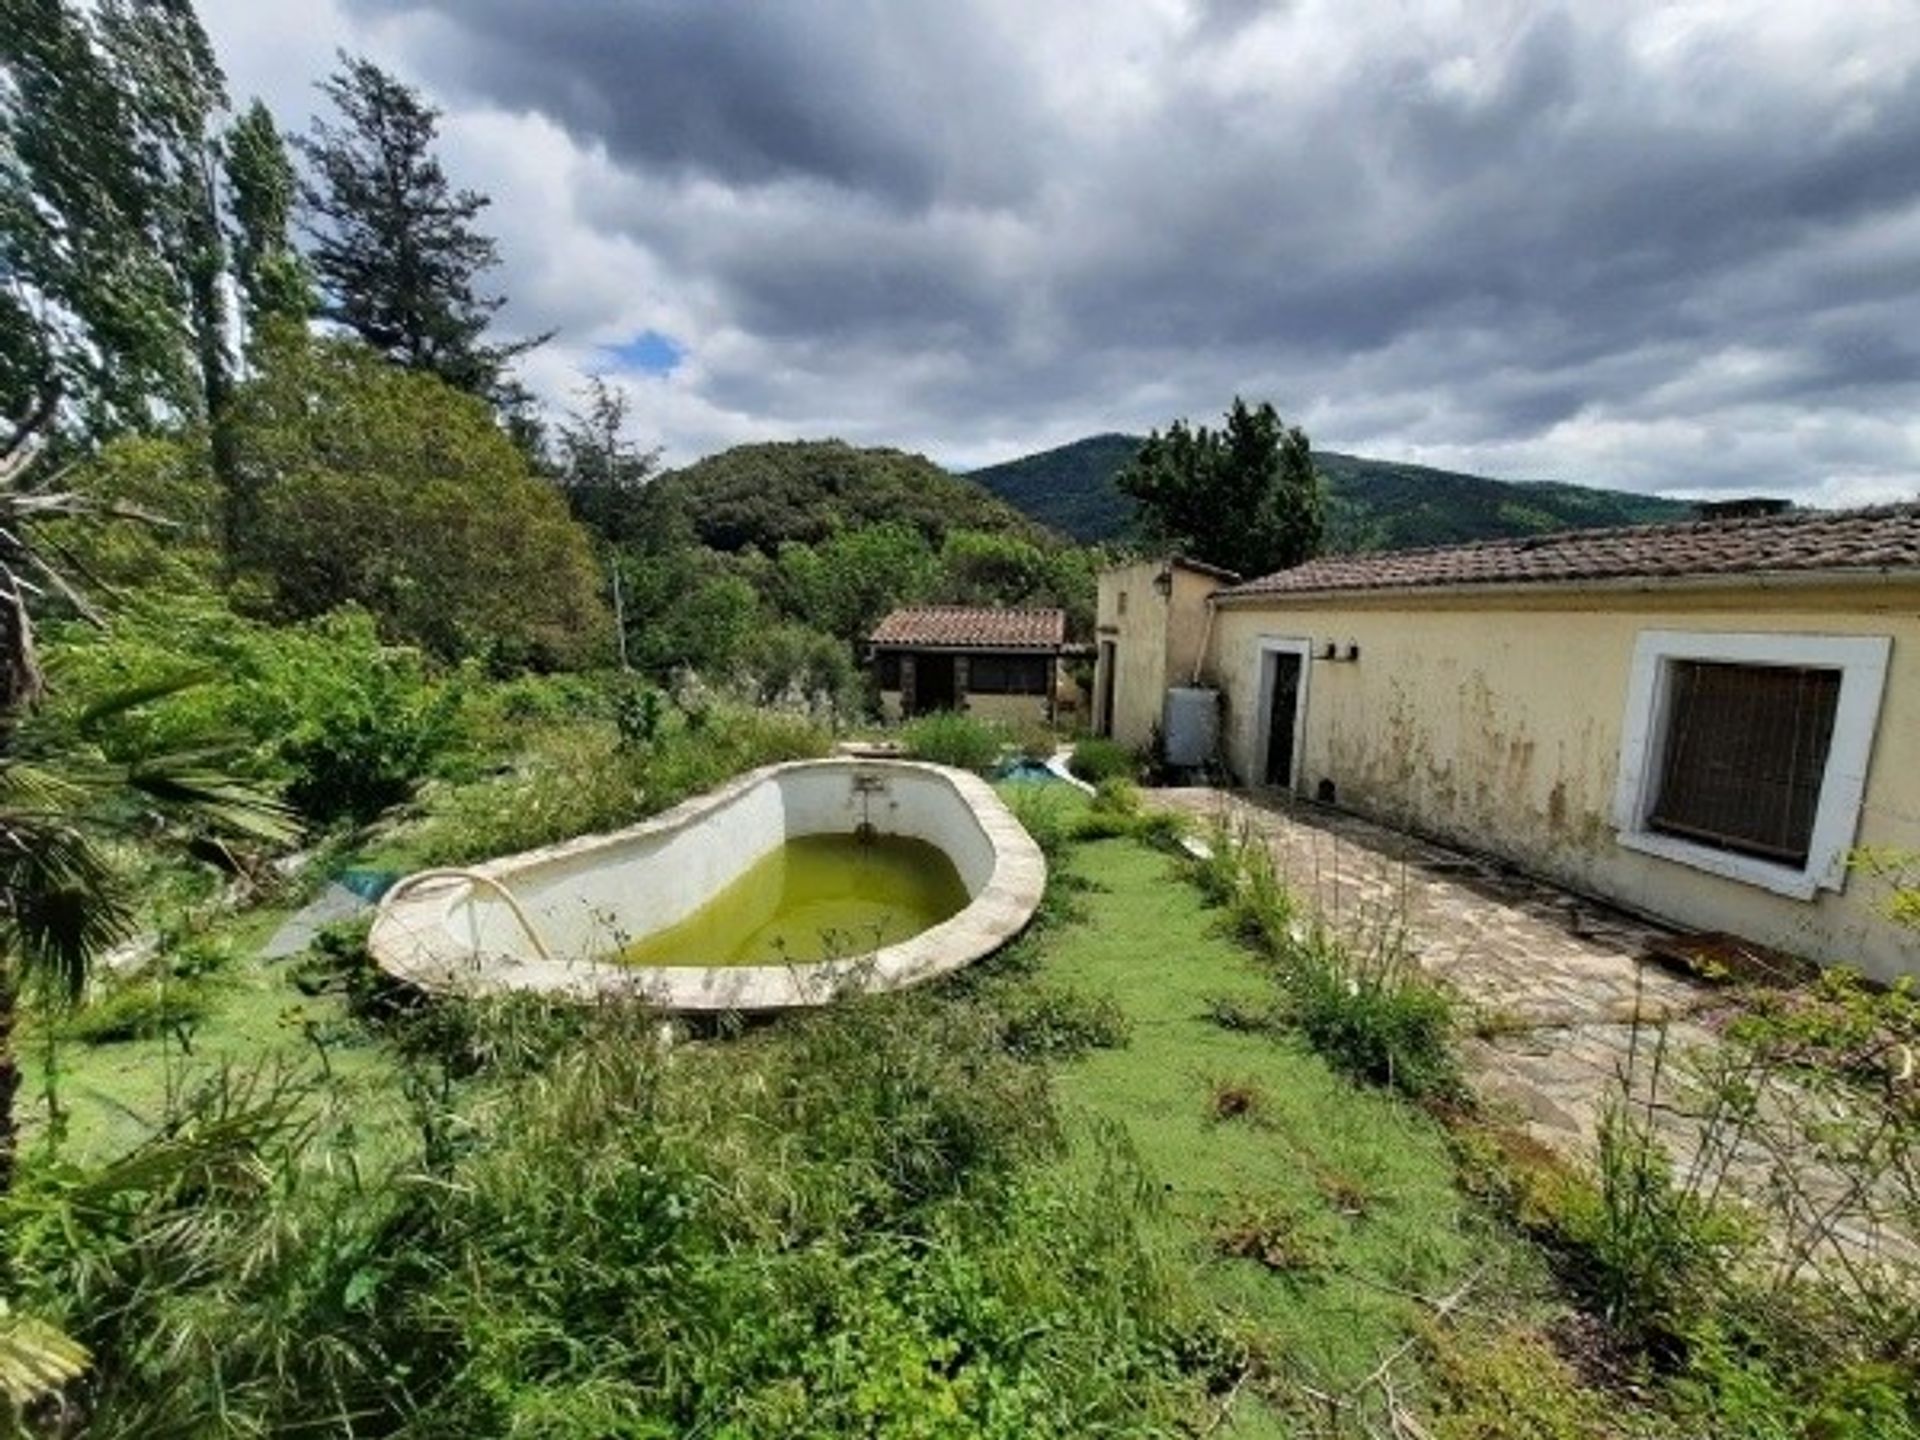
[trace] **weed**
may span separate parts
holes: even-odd
[[[1242,1198],[1231,1212],[1214,1223],[1213,1248],[1223,1256],[1251,1260],[1276,1273],[1296,1278],[1309,1277],[1324,1268],[1330,1250],[1325,1236],[1299,1212],[1289,1206],[1263,1198]]]
[[[101,1045],[190,1031],[205,1019],[212,1005],[207,985],[193,980],[161,980],[145,976],[109,984],[102,993],[65,1018],[58,1029],[64,1038],[86,1044]]]
[[[1423,1338],[1435,1397],[1430,1427],[1435,1440],[1594,1440],[1611,1433],[1609,1410],[1585,1387],[1544,1335],[1518,1324],[1494,1327],[1472,1325],[1461,1334],[1431,1326]]]
[[[1068,768],[1075,777],[1096,786],[1107,779],[1136,779],[1141,767],[1138,755],[1130,748],[1110,739],[1089,736],[1076,744],[1069,759]]]
[[[1003,1044],[1012,1053],[1025,1059],[1068,1059],[1096,1049],[1122,1048],[1127,1042],[1130,1028],[1126,1016],[1111,996],[1093,996],[1068,985],[1036,984],[1011,997],[1004,1008]]]
[[[971,715],[954,711],[938,711],[909,720],[901,729],[900,736],[905,753],[912,758],[985,774],[992,770],[1008,741],[1003,727]]]
[[[1238,1080],[1215,1080],[1210,1087],[1207,1104],[1209,1118],[1216,1122],[1240,1120],[1256,1122],[1267,1107],[1265,1097],[1257,1082],[1238,1078]]]

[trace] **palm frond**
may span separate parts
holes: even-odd
[[[0,1298],[0,1391],[15,1408],[26,1406],[84,1374],[92,1360],[87,1349],[47,1322],[12,1311],[4,1298]]]
[[[268,844],[288,844],[299,838],[300,828],[292,810],[281,801],[217,768],[217,754],[201,751],[151,757],[126,772],[125,785],[164,812],[172,820],[191,824],[224,838],[251,840]]]
[[[81,734],[90,738],[96,736],[103,722],[121,717],[149,703],[173,697],[217,678],[217,672],[207,666],[168,673],[105,694],[91,701],[77,716],[74,723]]]
[[[83,991],[92,960],[130,933],[131,920],[112,868],[84,834],[64,822],[0,811],[0,942],[16,954],[25,977],[57,998],[72,1000]]]

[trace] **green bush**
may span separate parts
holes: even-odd
[[[757,766],[824,755],[831,742],[828,733],[803,718],[758,709],[702,703],[690,709],[672,707],[661,713],[653,740],[645,745],[622,744],[614,725],[574,725],[536,731],[510,774],[437,789],[423,804],[426,814],[397,831],[385,860],[395,865],[454,864],[528,849],[576,836],[625,827]]]
[[[961,712],[939,711],[911,719],[902,727],[900,737],[905,753],[912,758],[986,774],[992,770],[1000,758],[1007,740],[1003,728],[991,722]]]
[[[103,992],[64,1018],[59,1027],[62,1037],[85,1044],[97,1045],[151,1038],[199,1025],[212,1007],[206,985],[185,979],[160,983],[150,979],[138,978],[109,985]]]
[[[1076,743],[1069,760],[1069,770],[1076,777],[1090,784],[1098,785],[1107,779],[1136,779],[1140,769],[1138,756],[1129,748],[1109,739],[1090,737]]]

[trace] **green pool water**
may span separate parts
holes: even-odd
[[[616,958],[633,965],[730,965],[808,963],[861,954],[904,939],[958,913],[970,900],[954,864],[937,846],[915,839],[880,835],[867,840],[844,834],[796,837],[770,853],[686,919],[624,948]]]

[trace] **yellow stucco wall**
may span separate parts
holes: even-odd
[[[1049,723],[1048,698],[1043,695],[984,694],[970,691],[966,697],[965,710],[984,719],[1015,726]],[[1083,698],[1067,671],[1066,663],[1056,658],[1053,665],[1055,706],[1064,714],[1083,704]],[[899,722],[903,717],[902,692],[898,690],[880,690],[879,697],[882,718],[889,723]]]
[[[1163,699],[1169,686],[1187,684],[1206,637],[1207,598],[1219,585],[1219,580],[1175,565],[1171,595],[1163,595],[1154,582],[1167,567],[1162,560],[1149,560],[1104,571],[1098,578],[1096,641],[1117,643],[1119,677],[1114,706],[1113,738],[1133,747],[1146,747],[1161,719]],[[1089,724],[1097,723],[1104,686],[1110,683],[1103,666],[1098,668],[1088,711]]]
[[[1227,692],[1227,750],[1237,774],[1250,775],[1259,742],[1258,691],[1263,637],[1360,646],[1359,660],[1309,663],[1300,786],[1306,794],[1330,779],[1342,806],[1516,860],[1528,868],[1687,927],[1727,931],[1832,963],[1851,963],[1881,977],[1920,969],[1920,939],[1886,921],[1875,906],[1885,892],[1859,876],[1806,902],[1622,847],[1615,837],[1612,814],[1635,643],[1642,630],[1890,636],[1894,641],[1859,820],[1858,844],[1920,851],[1920,587],[1755,588],[1738,591],[1663,590],[1471,597],[1434,592],[1412,600],[1382,596],[1221,606],[1208,651],[1209,676]]]

